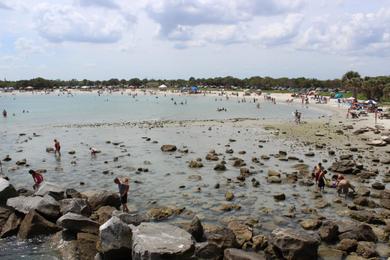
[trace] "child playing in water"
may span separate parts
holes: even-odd
[[[31,174],[33,178],[35,184],[33,185],[33,189],[36,190],[38,189],[40,185],[43,181],[43,177],[40,171],[35,171],[31,169],[29,170],[29,174]]]
[[[119,179],[120,178],[115,178],[114,181],[114,183],[118,185],[119,192],[120,196],[120,200],[122,205],[122,208],[123,212],[129,212],[129,210],[127,206],[127,202],[129,187],[129,180],[128,178],[124,178],[123,184]]]

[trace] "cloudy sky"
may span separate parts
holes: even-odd
[[[180,78],[226,76],[247,77],[256,75],[278,77],[314,77],[322,79],[338,78],[349,69],[357,70],[363,75],[390,75],[390,0],[107,0],[0,0],[0,77],[13,80],[31,78],[40,76],[53,79],[76,79],[141,78]]]

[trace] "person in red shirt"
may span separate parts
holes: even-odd
[[[60,149],[61,149],[60,142],[56,139],[54,139],[54,141],[55,155],[59,154],[57,155],[61,156]]]
[[[36,190],[38,189],[40,185],[43,181],[43,176],[40,171],[37,171],[30,169],[29,172],[32,176],[35,184],[33,185],[33,189]]]

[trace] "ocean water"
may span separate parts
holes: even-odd
[[[303,112],[303,120],[329,116],[330,112],[303,107],[299,104],[270,104],[259,97],[260,110],[248,96],[245,102],[235,97],[231,98],[206,96],[139,95],[135,97],[120,93],[99,95],[95,93],[86,93],[73,96],[28,94],[18,95],[0,95],[0,109],[7,109],[9,117],[0,119],[0,160],[9,154],[13,161],[3,162],[2,171],[17,188],[32,188],[33,182],[28,172],[30,168],[48,170],[44,175],[45,180],[82,191],[101,189],[117,191],[113,179],[118,176],[130,178],[129,208],[135,211],[144,211],[151,207],[166,206],[184,207],[195,213],[207,223],[217,223],[225,217],[250,216],[257,218],[261,215],[263,223],[262,232],[267,232],[280,225],[293,227],[297,225],[294,221],[279,217],[290,207],[297,204],[296,193],[301,195],[299,203],[312,204],[308,189],[288,184],[268,185],[266,179],[267,172],[270,168],[291,174],[294,162],[282,162],[273,157],[262,165],[251,163],[251,158],[286,150],[292,155],[304,159],[305,146],[275,138],[262,128],[270,120],[293,122],[292,112],[297,109]],[[47,248],[38,246],[31,242],[24,243],[24,250],[18,250],[18,241],[12,240],[0,240],[0,259],[24,258],[27,252],[33,252],[30,256],[42,254],[52,257]],[[248,179],[244,184],[234,181],[240,169],[232,166],[231,156],[241,157],[256,174],[252,176],[260,182],[260,187],[254,188]],[[234,191],[235,197],[233,202],[242,205],[241,211],[222,213],[216,209],[226,202],[224,196],[227,191]],[[217,162],[205,161],[205,155],[212,149],[221,154],[219,158],[227,161],[227,172],[217,172],[212,169]],[[173,122],[161,127],[150,128],[139,125],[120,125],[125,122],[154,121],[169,120]],[[160,151],[161,144],[174,144],[180,149],[189,148],[189,153],[164,153]],[[46,152],[46,147],[52,147],[54,137],[62,143],[62,154],[60,158]],[[319,151],[314,158],[305,159],[305,163],[314,165],[319,160],[328,157],[326,151]],[[188,161],[202,157],[204,167],[197,169],[188,168]],[[247,118],[260,119],[254,124],[228,120],[222,124],[220,119]],[[283,191],[287,197],[286,201],[276,203],[271,195]],[[29,166],[16,167],[14,162],[25,158]],[[91,157],[89,146],[103,151],[95,157]],[[225,153],[226,148],[231,148],[235,151],[232,156]],[[219,107],[227,108],[227,112],[216,112]],[[148,172],[138,172],[137,168],[147,168]],[[324,214],[335,214],[329,209],[324,209]],[[181,124],[181,120],[199,120],[195,122],[185,122]],[[216,183],[221,185],[220,189],[213,188]],[[76,151],[73,156],[68,151]],[[244,150],[246,154],[237,154]],[[99,126],[95,123],[106,123]],[[218,121],[204,121],[213,119]]]

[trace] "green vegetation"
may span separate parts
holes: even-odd
[[[35,78],[30,80],[8,81],[0,81],[0,88],[9,87],[13,87],[17,89],[25,89],[29,87],[33,89],[50,89],[62,87],[71,88],[84,86],[93,87],[119,86],[126,87],[130,86],[139,87],[155,88],[162,84],[166,85],[171,89],[178,89],[184,87],[189,87],[195,85],[207,90],[222,89],[234,89],[238,91],[246,89],[258,89],[266,92],[275,93],[286,93],[303,90],[319,90],[321,95],[326,96],[330,96],[334,93],[340,91],[346,92],[344,97],[348,97],[352,96],[361,99],[373,99],[383,102],[390,102],[390,76],[366,77],[362,78],[358,72],[350,71],[342,75],[341,79],[325,80],[321,80],[301,77],[297,78],[288,78],[284,77],[280,78],[262,77],[257,76],[243,79],[232,77],[198,78],[190,77],[188,80],[184,79],[168,80],[156,79],[141,79],[137,78],[125,79],[118,79],[114,78],[102,81],[98,80],[94,81],[86,79],[80,80],[50,80],[42,78]]]

